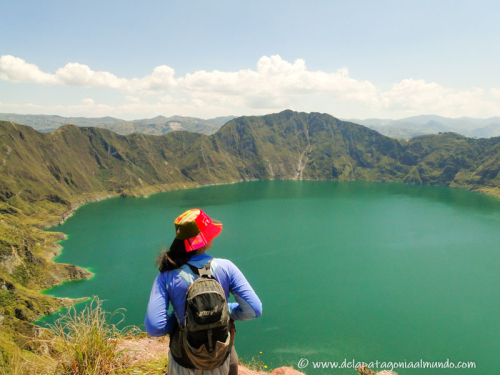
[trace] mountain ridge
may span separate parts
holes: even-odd
[[[11,121],[20,124],[31,126],[39,131],[46,132],[52,131],[65,124],[73,124],[79,126],[94,126],[109,129],[123,135],[135,133],[152,134],[158,135],[177,130],[185,130],[209,135],[215,133],[223,124],[237,117],[233,116],[227,116],[204,119],[176,115],[169,117],[161,115],[148,119],[138,119],[128,121],[107,116],[102,118],[66,117],[55,115],[22,115],[10,113],[0,113],[0,120]],[[371,128],[387,136],[403,139],[410,139],[416,136],[426,134],[437,134],[441,132],[455,132],[468,137],[485,138],[500,136],[500,117],[492,117],[484,119],[467,117],[451,118],[435,115],[420,115],[399,119],[400,120],[370,118],[362,120],[351,119],[346,121],[363,125]]]
[[[3,330],[0,336],[0,346],[22,345],[24,341],[16,334],[21,331],[28,337],[34,329],[29,322],[70,302],[39,294],[41,290],[62,281],[92,276],[80,268],[69,265],[55,265],[52,260],[59,250],[54,243],[62,238],[59,233],[43,232],[42,228],[58,223],[83,203],[112,196],[139,196],[173,189],[263,179],[356,180],[389,181],[457,187],[500,196],[500,138],[472,139],[453,133],[419,136],[407,142],[390,138],[364,126],[340,120],[327,114],[295,112],[288,110],[276,114],[239,117],[228,122],[212,135],[175,130],[159,136],[140,134],[121,135],[102,128],[65,125],[49,133],[41,133],[30,127],[0,120],[0,319]]]
[[[137,187],[138,177],[144,181],[155,182],[149,177],[156,176],[156,182],[167,183],[174,181],[167,176],[161,176],[160,170],[169,169],[169,174],[176,176],[175,181],[223,182],[227,179],[294,178],[299,158],[307,146],[311,147],[302,158],[308,161],[302,172],[304,178],[317,179],[333,178],[348,179],[363,178],[385,180],[392,180],[404,177],[414,165],[407,163],[411,159],[422,161],[428,154],[418,154],[415,144],[423,141],[440,140],[450,146],[477,147],[496,143],[496,138],[489,140],[475,140],[448,133],[431,137],[419,137],[409,142],[398,141],[381,135],[375,131],[360,125],[341,121],[329,115],[316,113],[307,114],[289,111],[284,111],[278,114],[240,117],[229,122],[216,133],[210,136],[180,131],[171,132],[157,138],[141,134],[123,136],[104,129],[66,125],[46,135],[20,127],[18,142],[24,142],[25,133],[33,141],[50,149],[49,138],[67,144],[64,152],[70,152],[73,164],[61,166],[56,157],[29,145],[31,154],[23,156],[28,162],[32,154],[38,154],[40,160],[51,158],[50,163],[59,163],[57,167],[69,171],[78,167],[84,159],[87,169],[92,166],[94,175],[107,168],[115,169],[117,160],[124,163],[123,167],[136,179],[135,183],[122,182],[120,192]],[[27,176],[33,170],[49,172],[45,179],[60,178],[59,173],[42,165],[27,167],[19,160],[15,164],[17,174],[22,169]],[[97,181],[81,180],[78,191],[87,192],[95,188]],[[454,181],[449,179],[427,179],[425,183],[449,185]],[[375,168],[385,162],[396,168],[390,173],[381,172]],[[100,185],[104,189],[120,185],[118,176]],[[150,174],[137,170],[138,164],[147,162]],[[16,150],[16,143],[2,145]],[[197,158],[199,162],[189,165],[192,158]],[[434,141],[431,151],[439,148]],[[475,188],[461,182],[464,188]],[[108,164],[101,164],[104,159],[110,159]],[[68,190],[68,182],[60,188]],[[2,128],[5,133],[7,123],[3,123]],[[14,129],[9,136],[13,139]],[[215,164],[218,170],[211,170]],[[74,153],[79,149],[79,157]],[[70,142],[73,148],[66,147]],[[199,168],[203,164],[207,169]],[[131,171],[136,170],[137,176]]]

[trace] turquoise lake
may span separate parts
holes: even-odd
[[[302,357],[311,362],[304,371],[308,374],[357,374],[354,370],[321,370],[312,368],[312,361],[431,361],[475,361],[477,369],[446,370],[396,369],[397,374],[485,374],[497,371],[500,346],[500,201],[492,197],[443,187],[415,186],[391,183],[313,181],[257,181],[161,193],[145,198],[114,198],[82,206],[63,224],[49,230],[65,232],[69,238],[61,243],[63,250],[56,262],[72,263],[89,269],[96,274],[92,280],[69,282],[46,291],[50,295],[75,298],[96,295],[103,299],[106,310],[126,309],[126,324],[142,325],[152,284],[158,272],[153,261],[162,247],[170,245],[174,235],[173,220],[188,208],[201,208],[210,216],[224,222],[224,229],[208,252],[215,257],[228,258],[241,269],[263,303],[263,315],[257,320],[237,323],[236,348],[245,363],[255,357],[271,368],[283,365],[296,365]],[[54,320],[52,315],[39,323],[45,324]]]

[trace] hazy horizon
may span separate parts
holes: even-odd
[[[216,115],[212,117],[202,117],[186,115],[172,114],[166,114],[146,115],[146,117],[136,118],[129,118],[117,117],[109,115],[93,116],[83,116],[73,115],[75,116],[67,115],[69,116],[51,113],[26,113],[4,112],[0,112],[0,115],[38,116],[56,116],[64,118],[75,118],[79,117],[92,119],[109,117],[129,122],[152,119],[159,117],[171,118],[176,116],[197,118],[204,120],[209,120],[221,117],[229,117],[256,116],[252,114],[244,114],[239,116],[233,115]],[[483,120],[496,119],[500,116],[480,117],[460,116],[461,117],[442,116],[434,114],[423,114],[414,116],[410,116],[398,118],[377,118],[373,117],[363,118],[347,118],[336,116],[332,113],[320,112],[330,115],[344,121],[353,121],[357,120],[362,121],[374,120],[397,121],[404,120],[413,117],[440,117],[448,119],[456,120],[469,118],[476,120]],[[261,114],[264,115],[274,114],[282,111],[270,111],[269,113]],[[319,111],[310,111],[294,110],[292,111],[309,113]]]

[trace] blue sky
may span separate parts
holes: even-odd
[[[57,114],[67,116],[113,116],[128,119],[180,114],[207,118],[226,115],[265,114],[288,108],[297,110],[326,112],[341,118],[398,118],[421,114],[437,114],[452,117],[483,117],[500,116],[500,28],[499,23],[500,1],[265,1],[115,1],[49,1],[41,2],[0,0],[0,112]]]

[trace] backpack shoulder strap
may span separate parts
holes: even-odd
[[[196,267],[188,263],[186,263],[194,274],[197,275],[199,275],[199,269]]]
[[[213,274],[210,267],[212,259],[210,259],[202,268],[198,268],[188,263],[187,264],[192,271],[195,275],[204,276],[208,277],[209,278],[213,277]]]

